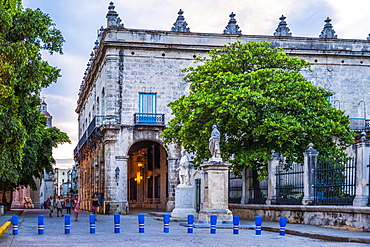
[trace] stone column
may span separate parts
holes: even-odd
[[[302,204],[305,205],[312,205],[314,202],[314,172],[317,162],[317,157],[319,153],[317,150],[313,149],[313,145],[311,142],[308,149],[303,152],[304,158],[304,175],[303,179],[304,189],[304,196],[302,200]]]
[[[366,132],[361,133],[362,136],[359,142],[357,142],[354,146],[356,150],[356,195],[353,202],[353,206],[360,207],[366,207],[368,203],[369,191],[368,185],[370,177],[369,170],[370,141],[366,139]]]
[[[176,175],[176,165],[178,158],[174,157],[169,157],[167,158],[168,164],[168,199],[166,209],[167,212],[171,212],[175,207],[175,190],[178,183],[178,179]]]
[[[233,217],[232,212],[228,208],[228,168],[231,164],[227,162],[218,161],[208,161],[207,163],[203,163],[201,166],[204,172],[204,196],[203,209],[200,210],[199,215],[199,220],[203,220],[210,221],[210,215],[218,215],[218,221],[231,221]]]
[[[279,155],[276,154],[274,150],[272,150],[272,153],[268,161],[268,196],[266,202],[267,205],[271,205],[276,203],[276,171],[277,167],[279,164]]]
[[[128,184],[127,183],[127,165],[129,156],[115,156],[114,166],[112,166],[110,173],[111,173],[110,180],[111,191],[110,192],[111,200],[109,201],[110,205],[110,214],[129,214],[129,207],[127,197]],[[117,179],[116,175],[116,168],[118,177]]]

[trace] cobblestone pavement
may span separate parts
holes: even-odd
[[[71,234],[64,234],[64,217],[55,217],[49,218],[47,210],[25,210],[19,217],[19,235],[12,235],[12,230],[10,227],[0,238],[0,246],[4,247],[9,246],[13,247],[20,246],[24,247],[33,246],[105,246],[113,247],[118,246],[214,246],[325,246],[330,246],[335,247],[346,246],[352,246],[356,247],[367,246],[370,244],[330,242],[293,235],[279,236],[279,234],[274,232],[263,231],[261,236],[256,236],[254,230],[240,229],[240,234],[236,235],[232,234],[232,229],[217,229],[217,234],[210,234],[210,230],[206,228],[195,228],[193,234],[188,234],[186,227],[180,226],[178,222],[170,222],[170,233],[163,233],[163,222],[155,220],[153,216],[145,215],[145,233],[138,233],[138,226],[137,215],[121,215],[121,233],[114,233],[113,215],[99,215],[96,224],[96,234],[90,234],[89,214],[81,211],[79,221],[75,221],[71,216]],[[38,235],[38,215],[44,215],[45,219],[45,235]]]

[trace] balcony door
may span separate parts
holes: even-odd
[[[155,124],[156,122],[156,94],[152,93],[139,93],[139,119],[140,123]]]

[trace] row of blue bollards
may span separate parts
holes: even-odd
[[[255,235],[262,235],[262,216],[255,216]],[[210,217],[210,234],[216,234],[217,216],[212,214]],[[144,214],[139,214],[138,217],[139,229],[139,233],[145,233],[145,221]],[[44,232],[44,216],[39,214],[38,219],[38,234],[43,236]],[[239,234],[240,216],[233,216],[233,234]],[[115,213],[114,218],[114,233],[120,233],[120,215]],[[165,214],[163,218],[164,226],[163,233],[169,233],[170,214]],[[281,217],[279,222],[280,228],[280,235],[285,237],[285,231],[287,220],[285,217]],[[18,216],[13,214],[12,219],[13,231],[13,235],[18,235]],[[71,234],[71,228],[70,215],[65,215],[65,234]],[[188,226],[187,233],[193,233],[194,223],[194,215],[188,215]],[[90,233],[95,234],[95,215],[90,213]]]

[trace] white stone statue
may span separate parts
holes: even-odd
[[[209,139],[209,149],[212,155],[212,158],[221,158],[220,147],[220,133],[218,130],[216,125],[213,125],[212,127],[213,129],[211,133],[211,137]]]
[[[190,167],[190,161],[188,155],[187,155],[185,150],[182,151],[182,156],[180,160],[179,167],[175,170],[178,171],[179,171],[179,176],[181,186],[182,185],[190,185],[189,173]]]

